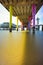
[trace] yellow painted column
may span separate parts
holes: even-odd
[[[17,28],[17,32],[18,30],[18,15],[16,18]]]
[[[10,20],[9,27],[11,33],[12,31],[12,5],[9,6],[10,16]]]

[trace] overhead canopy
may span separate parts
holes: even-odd
[[[0,0],[0,4],[1,2],[3,6],[7,9],[8,9],[9,12],[9,6],[12,5],[13,7],[13,14],[14,16],[18,16],[18,17],[23,23],[27,23],[28,21],[28,16],[32,16],[32,4],[35,4],[36,6],[36,13],[42,5],[43,4],[43,0]]]

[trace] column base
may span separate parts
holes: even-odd
[[[12,32],[12,28],[11,29],[10,27],[9,32]]]
[[[35,27],[33,27],[33,31],[35,31]]]
[[[43,24],[42,26],[42,32],[43,30]]]
[[[33,27],[33,35],[35,32],[35,27]]]
[[[38,27],[38,31],[40,29],[39,25]]]
[[[24,29],[25,28],[21,29],[24,30]]]
[[[23,31],[24,29],[24,25],[22,29]]]
[[[18,32],[18,27],[17,30]]]
[[[22,28],[22,32],[24,29],[25,28]]]

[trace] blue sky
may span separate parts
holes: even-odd
[[[9,18],[10,20],[9,13],[5,7],[1,4],[0,5],[0,24],[4,22],[9,22],[10,21]],[[37,25],[37,20],[36,20],[38,16],[39,20],[39,24],[43,24],[43,5],[37,13],[35,17],[36,19],[35,18],[35,22]],[[16,23],[16,17],[12,16],[12,20],[15,25]],[[18,20],[19,24],[18,22],[19,26],[21,24],[20,21],[20,20]]]
[[[37,19],[38,16],[39,19],[39,24],[43,24],[43,6],[41,6],[41,7],[37,13],[35,17]],[[36,21],[37,24],[37,20]]]
[[[10,20],[10,15],[7,9],[0,3],[0,24],[2,24],[4,22],[9,22]],[[16,22],[16,17],[12,16],[12,20],[14,24],[18,24]],[[20,21],[20,20],[18,20],[19,24],[18,22],[19,26],[21,24]]]

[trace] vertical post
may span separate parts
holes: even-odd
[[[21,21],[21,30],[24,30],[23,21]]]
[[[24,30],[24,23],[22,21],[22,30]]]
[[[18,30],[18,17],[16,17],[17,27],[17,32]]]
[[[40,27],[39,26],[39,18],[37,16],[37,21],[38,31]]]
[[[23,30],[23,24],[21,20],[21,30]]]
[[[30,31],[31,25],[30,27],[32,17],[30,15],[28,18],[28,28]]]
[[[32,6],[32,13],[33,25],[33,31],[35,31],[35,19],[36,9],[36,5],[34,3]]]
[[[28,23],[28,30],[30,30],[30,20]]]
[[[11,33],[12,31],[12,6],[10,4],[9,8],[10,14],[10,18],[9,29]]]

